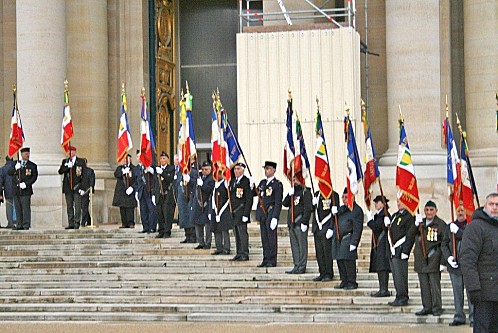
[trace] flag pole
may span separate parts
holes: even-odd
[[[67,78],[64,82],[64,91],[65,107],[69,105],[69,95],[68,86],[68,82]],[[71,191],[73,191],[73,179],[72,170],[69,170],[69,174],[70,186]],[[68,144],[68,149],[71,145],[71,142],[69,139]],[[69,151],[68,162],[70,161],[70,150],[67,151]],[[71,168],[68,169],[72,169],[72,166]]]
[[[449,194],[448,198],[450,206],[451,218],[451,222],[455,221],[454,211],[453,198],[455,195],[455,188],[453,183],[453,189],[449,183],[448,185],[448,194]],[[450,125],[449,120],[448,96],[446,95],[445,109],[446,113],[446,126],[449,128],[446,128],[445,139],[447,147],[450,144],[447,139],[448,137],[448,133]],[[454,233],[450,233],[452,234],[452,242],[453,256],[457,261],[456,240],[456,236]]]
[[[473,194],[473,198],[475,198],[478,207],[480,207],[479,199],[477,191],[477,188],[475,187],[475,183],[472,172],[470,160],[468,152],[467,135],[466,131],[463,130],[459,119],[458,114],[456,114],[457,118],[457,124],[459,131],[461,135],[461,144],[465,144],[465,152],[467,164],[467,168],[469,172],[469,176],[472,190]]]
[[[222,108],[220,93],[219,94],[219,89],[218,87],[216,91],[217,105],[218,107],[220,112],[220,116],[218,124],[219,124],[220,138],[223,137],[223,142],[224,140],[224,131],[221,126],[221,122],[223,121],[223,116],[221,113],[221,106]],[[227,188],[227,194],[228,198],[230,213],[233,213],[231,197],[229,188],[228,183],[223,185]],[[222,177],[226,182],[226,178],[225,174],[227,166],[226,162],[225,165],[221,165],[226,169],[224,170],[222,169]],[[227,163],[230,161],[226,161]]]
[[[294,190],[294,184],[295,170],[294,165],[295,157],[296,153],[294,151],[294,158],[291,164],[291,179],[290,181],[292,189]],[[291,199],[291,221],[293,225],[294,223],[294,195],[292,195],[290,199]],[[288,90],[288,100],[290,101],[291,105],[291,134],[292,132],[292,103],[293,99],[292,98],[292,94],[290,88]]]
[[[17,88],[15,84],[14,84],[12,89],[13,89],[14,108],[18,119],[18,122],[20,118],[19,115],[19,114],[17,102]],[[19,149],[17,149],[17,153],[16,151],[18,163],[20,163],[20,158]],[[20,183],[21,175],[21,171],[19,168],[18,173],[18,180]],[[21,141],[21,147],[23,143]]]

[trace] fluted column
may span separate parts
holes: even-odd
[[[67,76],[69,83],[71,111],[75,129],[75,136],[73,142],[78,148],[78,155],[87,157],[90,164],[101,168],[108,164],[108,145],[104,144],[107,140],[108,131],[117,132],[114,128],[108,129],[108,54],[107,15],[107,2],[99,0],[67,0],[66,4],[67,26],[67,47],[68,51]]]
[[[17,72],[18,98],[26,139],[25,146],[31,146],[31,159],[38,164],[39,178],[34,187],[34,195],[32,201],[32,227],[37,228],[62,226],[62,205],[61,182],[57,170],[59,164],[64,155],[60,146],[61,124],[61,117],[63,102],[64,79],[66,78],[66,2],[62,0],[24,0],[16,2],[17,38]]]
[[[479,194],[483,197],[488,193],[497,189],[494,181],[497,177],[498,135],[496,131],[496,103],[495,94],[498,90],[498,2],[494,0],[486,0],[474,1],[464,0],[464,44],[465,78],[466,120],[471,159],[476,172],[476,180]]]

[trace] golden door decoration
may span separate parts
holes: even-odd
[[[171,0],[155,0],[155,22],[156,36],[155,40],[156,58],[156,66],[155,70],[156,80],[156,110],[157,140],[156,147],[158,155],[164,150],[170,155],[176,152],[177,128],[177,123],[175,113],[177,102],[176,93],[176,59],[175,14],[175,1]],[[173,158],[171,157],[171,162],[173,162]]]

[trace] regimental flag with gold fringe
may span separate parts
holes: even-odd
[[[126,157],[128,153],[133,147],[130,131],[128,119],[127,101],[125,89],[124,82],[122,86],[121,99],[121,114],[119,122],[118,138],[117,149],[117,162],[119,163]]]
[[[195,137],[192,113],[192,100],[193,98],[187,83],[186,90],[187,88],[187,92],[184,96],[182,89],[182,99],[180,102],[181,111],[180,115],[181,123],[180,123],[178,148],[179,152],[179,164],[182,174],[189,174],[191,169],[191,161],[195,160],[196,152]]]
[[[345,119],[346,138],[347,148],[347,201],[349,209],[352,210],[354,205],[354,199],[359,189],[359,184],[363,178],[363,174],[361,166],[361,162],[358,151],[354,134],[352,123],[348,115]]]
[[[443,133],[447,147],[447,173],[448,195],[450,200],[452,201],[455,208],[458,209],[460,203],[461,183],[461,167],[457,149],[452,130],[447,116],[443,124]]]
[[[18,108],[17,101],[16,88],[14,85],[13,90],[13,106],[11,120],[11,130],[9,142],[8,155],[11,157],[19,151],[22,147],[25,139],[20,114]]]
[[[66,153],[69,154],[69,150],[70,142],[74,135],[73,123],[71,118],[69,102],[68,91],[67,81],[65,81],[64,98],[64,104],[62,116],[62,121],[61,142],[61,146]]]
[[[147,168],[151,166],[153,162],[154,156],[154,151],[155,145],[153,136],[150,124],[149,119],[147,108],[147,103],[145,95],[145,90],[146,89],[142,88],[141,100],[142,100],[141,112],[140,131],[141,135],[140,152],[140,160],[143,166]]]
[[[320,111],[318,109],[317,114],[316,125],[315,129],[316,135],[315,167],[315,176],[317,179],[320,193],[325,199],[329,199],[332,194],[333,189],[332,184],[331,177],[330,168],[326,145]]]
[[[226,126],[227,128],[225,111],[222,105],[218,93],[214,94],[212,117],[212,136],[211,140],[212,144],[212,153],[213,175],[214,180],[217,181],[221,180],[219,173],[221,171],[223,179],[229,181],[231,177],[230,168],[230,161],[228,145],[226,141]]]
[[[378,165],[378,161],[376,159],[375,151],[370,129],[369,127],[367,110],[365,105],[362,100],[362,122],[364,131],[366,151],[365,152],[365,161],[364,184],[364,198],[367,208],[370,209],[371,205],[372,185],[376,182],[378,177],[380,177],[380,173]]]
[[[415,174],[410,151],[404,125],[404,121],[402,116],[399,121],[400,127],[400,137],[396,170],[396,185],[398,189],[397,197],[404,205],[409,212],[414,216],[419,206],[419,196],[416,177]]]

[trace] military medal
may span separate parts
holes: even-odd
[[[26,171],[25,172],[26,176],[31,176],[32,172],[31,169],[25,169]]]
[[[268,197],[272,195],[273,188],[271,187],[267,187],[265,193],[267,197]]]
[[[331,208],[331,199],[325,199],[323,200],[322,201],[322,209],[325,210],[330,210]]]
[[[244,189],[242,188],[237,188],[236,191],[236,197],[239,198],[239,199],[243,197]]]
[[[297,206],[299,204],[300,200],[300,196],[295,196],[294,199],[294,205]]]

